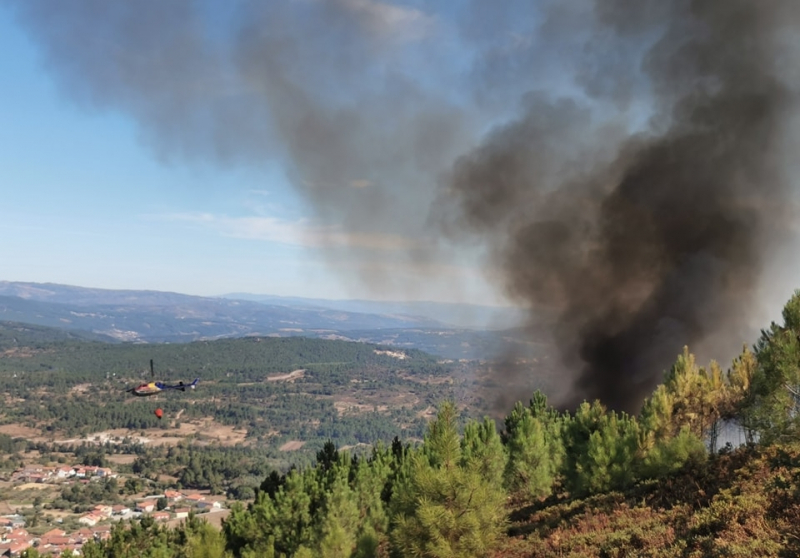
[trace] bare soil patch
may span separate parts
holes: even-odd
[[[435,417],[437,413],[437,409],[431,406],[429,406],[429,407],[416,413],[416,416],[424,418],[431,418]]]
[[[211,512],[200,514],[197,517],[208,522],[212,526],[218,529],[221,529],[222,520],[226,518],[230,513],[229,508],[215,512]],[[178,527],[187,520],[182,518],[180,519],[172,519],[165,524],[172,529]]]
[[[289,441],[280,446],[279,451],[295,451],[301,449],[306,442],[300,441]]]
[[[230,513],[230,509],[225,509],[214,512],[211,512],[200,515],[204,519],[211,525],[221,530],[222,519],[223,521]]]
[[[404,360],[408,358],[406,354],[402,351],[380,350],[374,350],[374,353],[380,355],[386,355],[400,360]]]
[[[298,369],[286,374],[271,376],[267,377],[267,381],[292,381],[296,379],[301,378],[304,376],[306,369]]]
[[[86,392],[92,385],[93,384],[86,383],[82,384],[79,384],[75,386],[70,389],[70,393],[75,394],[82,394]]]
[[[0,433],[6,434],[12,437],[19,437],[28,439],[32,439],[40,436],[41,432],[37,429],[14,423],[15,424],[10,424],[0,425]]]
[[[247,430],[229,425],[223,425],[216,422],[212,419],[209,418],[189,423],[182,423],[180,429],[181,435],[194,434],[199,441],[210,441],[223,445],[234,445],[238,443],[246,444]]]

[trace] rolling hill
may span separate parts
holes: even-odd
[[[524,355],[534,356],[543,342],[542,329],[533,336],[530,329],[478,329],[450,323],[473,324],[486,321],[508,325],[517,323],[521,316],[520,311],[472,305],[428,303],[397,303],[362,301],[331,301],[251,295],[227,295],[223,297],[204,297],[158,291],[97,289],[63,285],[0,281],[0,320],[58,328],[137,343],[175,343],[251,336],[306,337],[379,343],[424,350],[445,358],[458,359],[491,359],[512,345]]]

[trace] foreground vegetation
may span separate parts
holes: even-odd
[[[726,372],[715,362],[700,368],[687,347],[636,417],[607,410],[599,402],[585,403],[573,412],[557,412],[538,391],[527,404],[517,403],[499,431],[491,419],[471,419],[461,429],[459,411],[451,401],[441,404],[421,443],[376,444],[367,456],[356,457],[328,442],[317,454],[314,466],[271,472],[260,485],[252,503],[235,505],[219,533],[193,520],[173,531],[145,521],[129,528],[116,527],[109,541],[86,543],[84,556],[288,557],[315,556],[345,557],[392,556],[460,557],[483,556],[791,556],[800,551],[795,531],[800,509],[800,458],[797,405],[800,382],[800,290],[784,307],[784,325],[771,324],[751,351],[746,346]],[[737,421],[751,442],[742,448],[708,452],[706,441],[722,421]]]

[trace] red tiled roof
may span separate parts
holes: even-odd
[[[19,553],[33,545],[28,541],[24,542],[13,543],[8,547],[11,554]]]
[[[47,539],[47,544],[56,545],[65,545],[73,543],[74,539],[71,537],[65,536],[60,537],[51,537]]]

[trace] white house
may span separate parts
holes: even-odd
[[[96,525],[102,518],[97,516],[93,513],[89,513],[79,518],[78,521],[83,524],[90,526]]]
[[[188,518],[189,512],[190,512],[190,508],[186,507],[188,508],[180,508],[175,510],[175,518],[177,519]]]
[[[139,512],[143,512],[148,513],[154,510],[156,506],[156,502],[152,500],[144,500],[146,501],[139,502],[136,506],[135,510]]]

